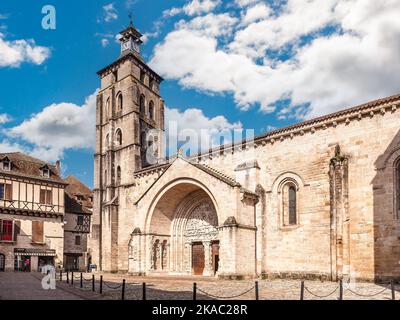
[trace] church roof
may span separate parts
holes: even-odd
[[[162,172],[149,188],[143,193],[135,203],[136,204],[142,199],[153,186],[177,159],[180,159],[202,171],[219,180],[225,183],[231,187],[238,187],[242,193],[249,195],[253,197],[258,197],[257,194],[241,186],[241,184],[231,177],[215,169],[208,165],[193,162],[180,156],[171,159],[171,162],[163,164],[152,166],[135,172],[135,176],[139,177],[144,175],[151,174],[157,171],[161,170]]]
[[[304,127],[317,124],[321,122],[324,122],[328,120],[333,120],[340,117],[347,116],[371,109],[382,106],[389,103],[396,102],[400,102],[400,94],[391,96],[375,100],[356,106],[348,108],[332,113],[318,117],[276,130],[262,134],[263,135],[256,136],[255,140],[259,139],[280,133],[286,132],[296,128]]]
[[[254,142],[256,146],[261,143],[268,141],[272,143],[278,139],[284,139],[299,134],[301,135],[308,131],[313,132],[319,129],[324,129],[330,126],[335,126],[341,123],[348,123],[353,120],[357,119],[360,120],[365,117],[369,117],[378,112],[385,113],[387,108],[392,111],[396,111],[400,106],[400,94],[399,94],[372,101],[353,107],[345,109],[329,114],[301,122],[296,124],[271,131],[254,137],[254,140],[248,141],[244,140],[229,144],[222,145],[205,151],[200,152],[189,157],[192,159],[198,158],[202,156],[219,153],[222,149],[229,150],[241,145]]]

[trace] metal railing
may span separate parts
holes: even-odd
[[[126,283],[125,279],[118,283],[110,281],[104,281],[102,274],[97,280],[94,274],[89,278],[85,278],[82,272],[77,275],[73,272],[60,272],[58,280],[62,282],[64,281],[74,287],[78,283],[74,280],[79,280],[79,288],[83,290],[89,290],[103,295],[109,292],[120,291],[120,299],[125,301],[127,293],[135,293],[136,299],[147,300],[148,295],[146,282],[141,283]],[[325,299],[336,295],[336,299],[340,300],[344,300],[344,292],[347,291],[353,295],[366,298],[371,298],[382,294],[387,291],[391,291],[391,299],[396,301],[396,295],[394,283],[393,281],[382,289],[376,292],[370,293],[364,293],[355,291],[347,286],[343,287],[343,281],[339,281],[339,284],[334,289],[324,293],[314,291],[307,286],[306,286],[304,281],[301,281],[300,286],[300,300],[305,300],[305,295],[306,293],[314,298]],[[259,300],[260,298],[258,281],[255,281],[253,285],[243,291],[229,295],[220,295],[198,287],[196,282],[193,283],[192,296],[192,300],[198,300],[198,294],[201,293],[204,298],[218,299],[222,300],[235,299],[246,295],[253,291],[254,291],[254,299]],[[141,295],[137,293],[141,286]]]

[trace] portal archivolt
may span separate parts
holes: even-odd
[[[150,267],[148,272],[167,272],[173,274],[186,274],[205,275],[209,276],[214,275],[218,271],[219,255],[218,218],[215,207],[209,195],[202,189],[188,185],[184,188],[178,185],[172,190],[166,193],[159,201],[154,210],[151,220],[150,232],[151,234],[148,247],[150,259],[149,263]]]

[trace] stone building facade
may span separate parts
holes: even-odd
[[[263,277],[321,278],[335,280],[348,278],[370,280],[400,277],[400,95],[385,98],[267,133],[249,141],[218,147],[190,158],[180,155],[151,166],[142,158],[149,146],[162,153],[163,147],[159,136],[164,130],[164,104],[159,92],[161,78],[145,64],[140,54],[141,34],[131,25],[121,34],[121,56],[113,63],[100,71],[101,87],[97,101],[94,208],[91,246],[93,262],[99,265],[101,270],[137,274],[167,274],[217,276],[226,278]],[[149,131],[153,132],[150,138],[142,139]]]
[[[67,176],[64,180],[68,185],[65,190],[65,204],[64,247],[64,269],[70,271],[84,271],[88,269],[88,265],[90,262],[90,256],[88,256],[88,239],[90,231],[91,219],[93,208],[93,195],[91,190],[74,176]]]
[[[59,163],[54,166],[37,159],[18,152],[0,154],[0,271],[39,271],[42,266],[50,264],[60,268],[63,264],[64,190],[67,184],[61,179]]]

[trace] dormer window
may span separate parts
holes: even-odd
[[[7,158],[5,158],[2,163],[2,167],[4,171],[11,171],[11,161]]]
[[[41,168],[43,177],[48,178],[50,178],[50,170],[48,166],[46,164],[45,166]]]

